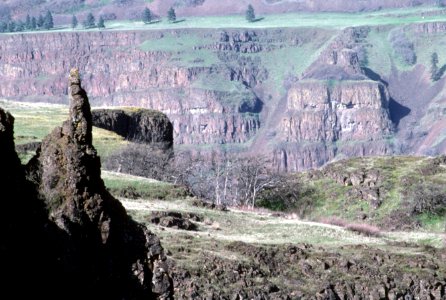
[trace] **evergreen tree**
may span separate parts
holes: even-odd
[[[37,26],[37,21],[35,17],[33,16],[31,19],[31,30],[36,30]]]
[[[173,22],[177,21],[176,20],[176,13],[173,7],[171,7],[168,11],[167,15],[168,21]]]
[[[150,23],[152,20],[152,14],[149,8],[146,7],[144,10],[142,17],[142,21],[146,24]]]
[[[16,32],[20,32],[25,30],[25,23],[22,22],[24,21],[19,21],[16,23],[15,30]]]
[[[7,31],[10,32],[15,32],[16,24],[14,21],[10,21],[8,24],[8,26]]]
[[[439,62],[438,58],[438,54],[435,52],[434,52],[431,57],[431,78],[433,81],[437,81],[434,79],[436,79],[438,71],[438,62]]]
[[[84,23],[84,27],[86,28],[90,28],[95,27],[95,18],[91,12],[87,15],[86,21],[85,19]]]
[[[246,11],[246,20],[250,22],[254,22],[256,18],[255,16],[255,12],[253,7],[250,3]]]
[[[5,22],[0,21],[0,32],[6,32],[8,28],[8,24]]]
[[[37,26],[41,29],[43,27],[44,21],[45,21],[43,16],[40,14],[37,20]]]
[[[33,29],[31,27],[31,18],[29,14],[26,16],[25,26],[27,30]]]
[[[97,26],[97,27],[101,29],[106,27],[105,26],[104,20],[102,16],[100,16]]]
[[[435,82],[441,79],[446,71],[446,64],[445,64],[439,68],[438,67],[439,60],[438,55],[436,52],[434,52],[431,57],[431,71],[430,69],[431,75],[431,79],[434,83]]]
[[[72,16],[71,25],[72,29],[75,29],[76,28],[78,24],[78,20],[76,16],[74,15]]]
[[[52,15],[50,11],[47,11],[46,15],[45,15],[43,27],[47,30],[54,28],[54,24]]]

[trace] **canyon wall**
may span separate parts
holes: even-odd
[[[334,158],[338,155],[349,156],[379,155],[393,153],[392,147],[385,139],[391,137],[394,129],[389,113],[388,106],[389,97],[386,88],[381,84],[373,81],[341,82],[333,86],[324,86],[317,82],[301,82],[290,89],[287,96],[286,111],[281,120],[278,127],[278,134],[283,142],[275,150],[276,165],[283,170],[296,171],[311,167],[318,167],[326,161]]]
[[[119,106],[134,106],[157,110],[166,114],[172,123],[175,148],[198,149],[199,152],[240,150],[269,156],[278,170],[294,171],[321,166],[331,160],[353,156],[394,154],[399,152],[408,153],[418,147],[415,142],[401,147],[409,139],[402,135],[401,123],[408,128],[415,125],[406,125],[403,118],[394,119],[400,112],[398,103],[403,103],[407,97],[399,97],[396,82],[404,75],[375,74],[367,67],[365,53],[373,46],[367,45],[371,29],[379,33],[390,28],[358,27],[340,31],[321,29],[193,30],[177,30],[72,32],[0,35],[0,97],[15,100],[67,103],[67,92],[63,76],[71,66],[79,66],[84,77],[85,87],[94,106],[110,107]],[[442,22],[407,26],[403,30],[423,34],[436,34],[446,28]],[[440,91],[437,87],[436,92],[425,96],[429,103]],[[425,72],[417,72],[418,83]],[[404,89],[409,90],[408,82]]]
[[[93,33],[67,33],[0,36],[1,61],[0,66],[0,75],[3,83],[0,89],[0,97],[19,100],[32,101],[67,102],[67,89],[64,83],[63,74],[72,66],[79,66],[85,76],[86,88],[91,96],[92,104],[98,106],[140,106],[165,112],[174,123],[174,136],[177,143],[221,143],[244,142],[254,135],[260,125],[259,118],[257,114],[260,101],[252,90],[246,88],[243,92],[229,90],[223,91],[193,87],[193,83],[200,76],[204,77],[219,74],[228,81],[236,77],[240,80],[252,81],[254,76],[248,68],[232,69],[221,66],[185,66],[173,63],[174,51],[146,51],[142,49],[146,41],[156,44],[163,36],[162,32],[97,32]],[[175,31],[172,36],[183,34]]]

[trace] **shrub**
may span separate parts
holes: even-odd
[[[312,188],[303,186],[295,177],[283,175],[273,185],[269,186],[260,193],[258,197],[257,205],[274,211],[292,211],[297,213],[300,217],[304,217],[312,211],[315,205],[315,201],[314,200],[316,191]]]
[[[413,184],[409,189],[407,197],[406,196],[407,202],[406,207],[408,211],[408,214],[412,216],[427,213],[434,215],[443,215],[446,211],[446,195],[445,190],[443,185],[439,183],[434,183],[424,182],[422,183]]]
[[[162,150],[156,149],[146,144],[140,144],[132,143],[108,157],[103,164],[105,169],[154,179],[161,180],[168,180],[171,171],[170,169],[170,162],[173,157],[173,150]]]

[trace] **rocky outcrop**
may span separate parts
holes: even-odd
[[[103,162],[103,168],[109,170],[116,171],[139,176],[143,176],[160,180],[168,180],[167,169],[173,158],[173,128],[172,124],[166,115],[156,111],[144,109],[135,109],[129,108],[124,110],[116,110],[102,109],[93,111],[93,124],[98,127],[113,131],[127,139],[131,143],[108,156]]]
[[[379,81],[369,80],[361,67],[359,56],[360,48],[359,43],[366,38],[370,29],[366,27],[346,29],[329,44],[320,55],[303,74],[301,80],[290,85],[283,107],[278,108],[281,112],[275,132],[275,138],[278,142],[273,154],[276,167],[280,170],[295,172],[310,167],[318,167],[335,158],[343,157],[377,155],[390,154],[394,152],[392,144],[388,140],[394,133],[394,125],[391,120],[389,108],[390,96],[386,85]]]
[[[427,22],[429,23],[413,24],[408,27],[416,33],[420,34],[435,34],[442,33],[446,32],[446,22]]]
[[[360,65],[360,59],[358,53],[361,47],[359,44],[367,35],[370,29],[367,27],[358,27],[356,28],[347,28],[332,41],[324,50],[320,55],[310,66],[304,73],[302,77],[305,79],[332,80],[350,80],[367,79]]]
[[[0,174],[1,205],[0,214],[0,258],[3,293],[9,294],[19,298],[27,298],[28,293],[32,290],[34,297],[48,295],[50,299],[56,299],[48,294],[49,289],[44,287],[50,282],[55,285],[52,291],[57,294],[62,291],[62,281],[56,271],[60,264],[57,260],[58,256],[58,247],[65,242],[64,237],[46,219],[46,213],[44,205],[36,199],[31,187],[25,179],[25,174],[14,148],[13,128],[14,124],[14,119],[11,115],[0,108],[0,163],[2,167]]]
[[[93,125],[97,127],[112,131],[122,136],[130,141],[148,144],[154,148],[165,149],[170,149],[173,145],[173,127],[166,115],[156,111],[144,109],[113,110],[103,109],[93,110]]]
[[[173,266],[174,278],[178,290],[177,299],[218,299],[222,297],[232,299],[301,299],[399,299],[430,299],[441,300],[446,296],[445,266],[440,249],[430,249],[429,253],[410,255],[380,250],[373,247],[363,245],[351,246],[344,246],[340,249],[331,250],[306,244],[288,245],[269,245],[268,247],[235,241],[217,250],[247,259],[236,260],[205,250],[197,255],[201,268],[191,267]],[[172,247],[173,255],[183,256],[187,250],[180,244],[178,247]]]
[[[276,165],[289,171],[297,171],[309,166],[317,167],[338,155],[353,156],[374,155],[393,152],[391,146],[386,140],[393,132],[394,128],[390,118],[388,107],[389,97],[386,89],[380,82],[364,81],[343,82],[331,86],[322,82],[300,82],[288,91],[286,111],[278,127],[278,133],[286,144],[279,145],[275,152]]]
[[[2,230],[7,229],[8,234],[1,238],[2,261],[5,257],[8,261],[2,269],[15,287],[19,283],[23,285],[20,273],[29,272],[33,277],[30,287],[38,287],[33,295],[45,295],[52,299],[51,293],[61,297],[57,292],[70,291],[68,295],[61,296],[68,299],[91,298],[126,299],[170,299],[172,295],[172,284],[167,272],[164,253],[158,238],[144,227],[133,221],[127,214],[121,203],[108,193],[100,176],[100,161],[92,144],[92,118],[87,96],[80,83],[80,77],[77,70],[70,72],[70,115],[68,120],[44,139],[38,153],[27,165],[26,178],[15,151],[12,134],[13,118],[0,109],[0,158],[6,169],[0,174],[8,203],[1,211],[7,213],[23,210],[24,214],[20,218],[15,216],[2,219]],[[31,250],[36,257],[30,261],[24,255]],[[24,267],[23,258],[27,261]]]
[[[371,141],[382,138],[391,134],[393,129],[388,110],[389,96],[384,86],[377,82],[361,81],[359,82],[344,82],[330,86],[317,82],[303,82],[290,89],[288,93],[287,110],[287,115],[283,118],[280,126],[281,132],[285,134],[285,141],[320,141],[324,142],[343,141]]]

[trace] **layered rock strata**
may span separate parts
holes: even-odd
[[[234,150],[251,151],[273,157],[277,168],[292,171],[320,166],[339,156],[394,153],[386,133],[392,130],[387,119],[389,99],[386,86],[368,78],[361,67],[361,41],[367,37],[369,28],[347,28],[332,39],[336,32],[320,29],[223,30],[184,30],[166,31],[64,33],[32,35],[15,35],[0,37],[0,49],[4,54],[0,59],[0,76],[5,82],[0,91],[1,97],[31,101],[38,100],[64,102],[62,94],[67,92],[61,76],[69,65],[80,64],[89,75],[87,89],[95,106],[133,106],[157,110],[165,113],[172,122],[174,143],[200,152]],[[304,48],[316,46],[325,48],[315,61],[301,74],[280,75],[284,62],[273,63],[279,55],[300,56]],[[373,128],[373,136],[364,138],[360,130]],[[300,106],[295,106],[295,94],[307,89],[300,97]],[[356,104],[349,104],[346,94],[355,94]],[[50,40],[59,53],[47,47]],[[16,47],[23,49],[23,54],[16,55]],[[310,108],[316,101],[320,107]]]
[[[346,30],[336,38],[321,54],[304,73],[301,80],[290,86],[285,101],[276,130],[277,145],[274,151],[274,164],[280,170],[292,172],[314,167],[318,167],[331,160],[344,157],[393,154],[394,150],[390,139],[394,132],[394,125],[391,121],[389,107],[390,96],[387,88],[383,83],[368,79],[360,65],[357,43],[368,35],[368,28],[355,28]]]

